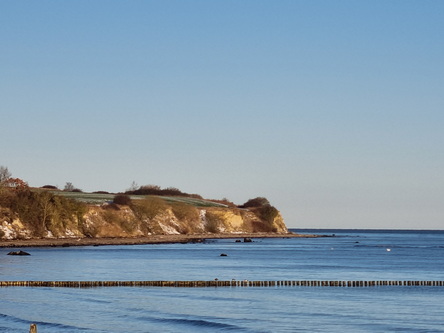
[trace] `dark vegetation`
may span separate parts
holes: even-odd
[[[239,206],[239,208],[245,208],[258,207],[269,206],[270,204],[270,203],[267,198],[261,197],[257,197],[253,199],[250,199],[242,205]]]
[[[206,216],[207,222],[206,227],[208,232],[213,233],[218,233],[223,222],[222,218],[217,214],[211,212],[207,212]]]
[[[193,198],[202,199],[201,195],[195,194],[190,194],[183,192],[176,188],[172,187],[170,187],[163,189],[159,186],[155,185],[142,185],[144,186],[140,186],[138,189],[132,190],[128,190],[124,193],[126,194],[133,195],[146,195],[169,196],[174,196],[189,197]]]
[[[46,189],[57,190],[58,190],[57,186],[51,185],[45,185],[40,188]]]
[[[123,194],[118,194],[114,197],[113,202],[114,203],[120,205],[130,205],[131,203],[131,199],[129,195]]]
[[[258,212],[261,218],[265,221],[269,223],[272,223],[274,219],[278,214],[279,213],[277,209],[273,206],[270,203],[267,198],[261,197],[256,197],[258,198],[251,199],[244,203],[243,205],[239,206],[239,208],[249,208]]]

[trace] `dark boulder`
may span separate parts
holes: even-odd
[[[252,239],[250,238],[244,238],[244,242],[252,242]]]
[[[30,254],[24,251],[20,250],[21,251],[12,251],[7,254],[10,255],[17,255],[19,256],[30,255]]]

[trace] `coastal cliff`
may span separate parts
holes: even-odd
[[[112,195],[77,194],[73,200],[68,193],[23,189],[11,191],[2,192],[0,206],[0,240],[32,239],[107,238],[127,238],[146,237],[158,235],[207,235],[230,234],[236,235],[249,234],[288,234],[288,230],[279,211],[267,202],[249,207],[222,204],[214,201],[193,198],[179,197]],[[116,200],[118,198],[126,200]]]
[[[91,237],[141,237],[149,235],[200,234],[206,234],[233,233],[237,234],[261,232],[280,233],[289,233],[279,212],[271,221],[264,221],[254,211],[217,207],[175,207],[167,206],[156,214],[150,217],[127,206],[113,208],[92,206],[84,216],[83,227],[84,234]]]

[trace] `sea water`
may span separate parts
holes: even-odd
[[[410,286],[382,286],[357,288],[339,287],[278,287],[163,288],[159,287],[58,288],[0,287],[0,332],[28,332],[30,323],[37,323],[39,332],[314,332],[444,332],[444,287]],[[300,232],[324,234],[331,237],[256,239],[251,243],[237,242],[233,239],[208,241],[203,243],[56,248],[22,248],[32,256],[6,256],[11,249],[0,249],[0,281],[19,280],[75,280],[112,280],[284,280],[444,280],[444,231],[324,230],[296,230]]]

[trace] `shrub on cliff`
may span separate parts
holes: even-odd
[[[242,205],[238,206],[241,208],[260,207],[268,205],[270,205],[270,202],[264,197],[257,197],[253,199],[250,199]]]
[[[131,201],[132,203],[130,196],[129,196],[125,194],[117,194],[113,199],[113,203],[120,205],[131,205]]]
[[[147,218],[151,220],[163,211],[167,210],[167,205],[163,199],[156,197],[149,197],[144,199],[139,200],[135,200],[131,206],[132,210],[134,211],[135,215],[142,219]]]
[[[129,233],[133,232],[137,227],[137,225],[136,221],[132,220],[128,220],[123,217],[125,216],[120,215],[118,211],[106,209],[101,212],[103,219],[107,222],[112,225],[115,225],[121,228],[124,232]]]
[[[216,233],[220,232],[220,229],[223,225],[224,220],[221,216],[216,213],[211,212],[207,211],[205,216],[206,222],[205,227],[206,231],[212,233]]]
[[[51,185],[45,185],[40,188],[54,190],[58,190],[57,186]]]
[[[179,221],[195,221],[199,220],[199,213],[196,207],[187,204],[182,202],[176,202],[171,205],[172,210],[174,214]]]
[[[249,200],[239,207],[242,208],[248,208],[257,215],[262,222],[267,224],[271,226],[274,221],[274,219],[278,216],[279,212],[275,207],[271,205],[267,198],[262,197],[258,197],[253,199],[249,199]],[[273,231],[269,230],[268,226],[260,226],[261,231]]]
[[[201,199],[203,198],[200,195],[196,194],[190,194],[183,192],[178,189],[174,187],[170,187],[163,189],[162,190],[160,186],[154,185],[145,185],[141,186],[137,189],[133,189],[133,188],[125,192],[126,194],[141,195],[146,195],[169,196],[178,196],[189,197]]]
[[[279,211],[273,206],[270,205],[266,205],[259,208],[259,214],[262,219],[270,224],[272,224],[274,220],[278,215]]]

